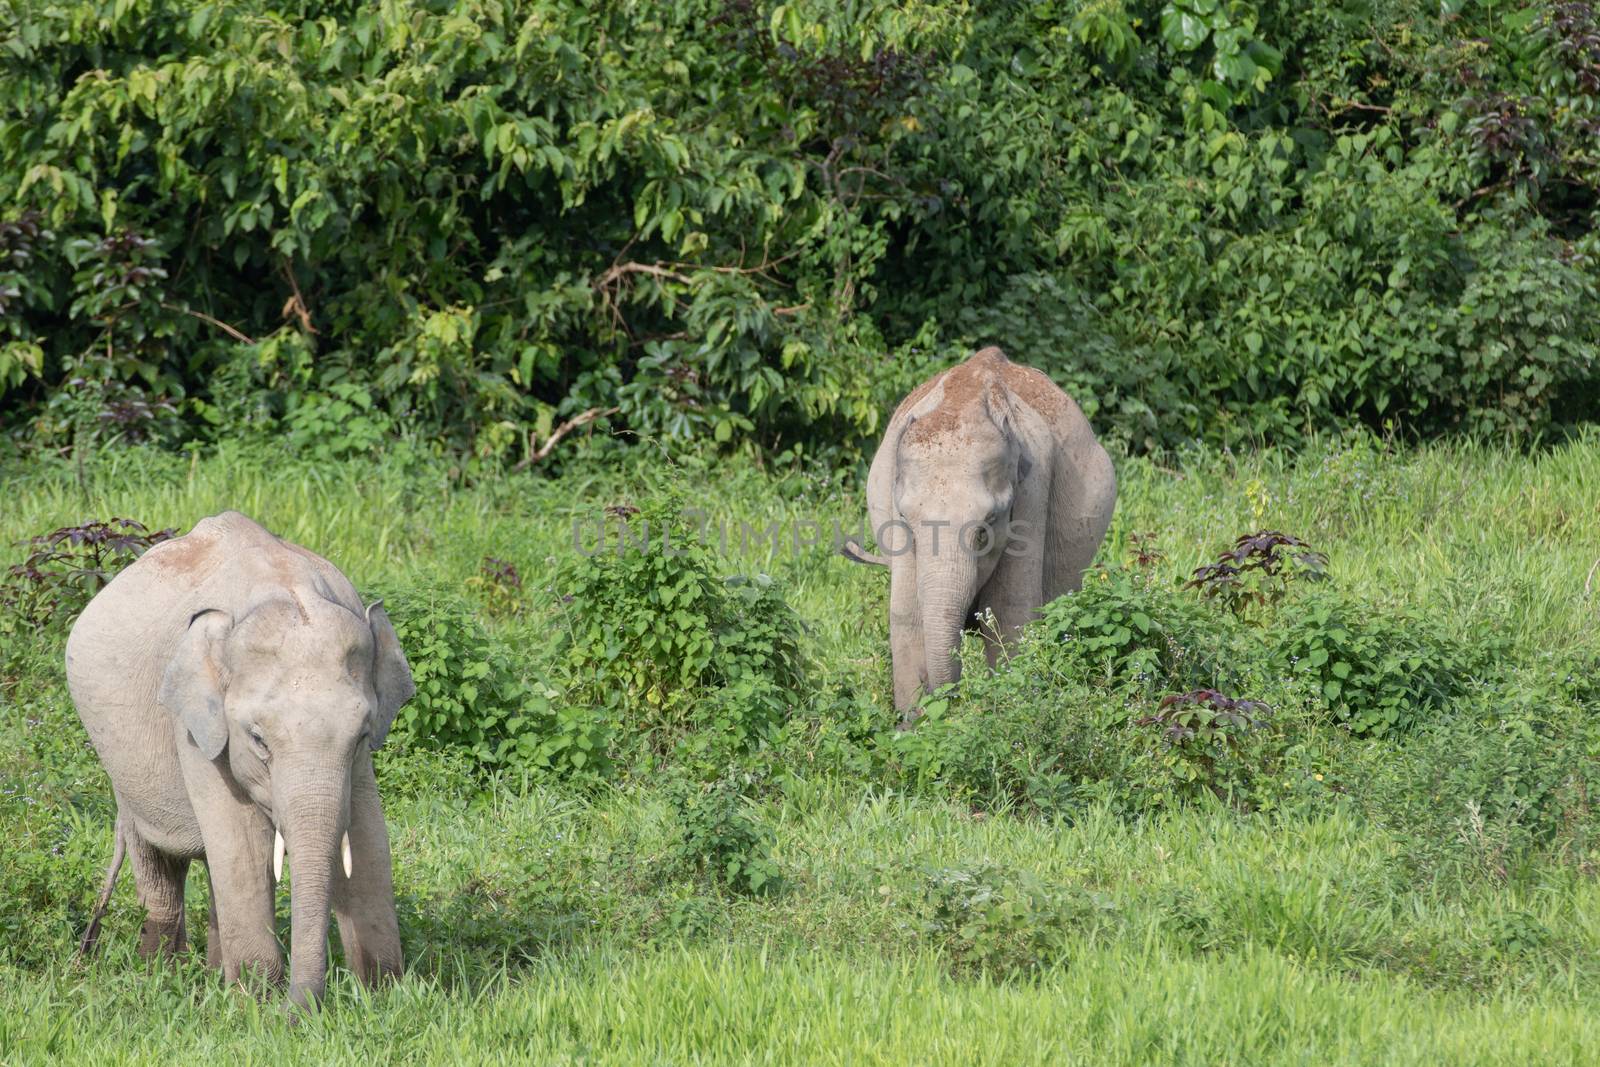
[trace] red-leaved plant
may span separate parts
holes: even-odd
[[[1233,548],[1219,556],[1216,562],[1198,567],[1183,588],[1199,590],[1204,596],[1218,600],[1236,614],[1242,614],[1252,607],[1274,604],[1282,598],[1292,581],[1318,581],[1326,578],[1327,557],[1298,538],[1278,531],[1266,530],[1239,537]]]
[[[17,544],[30,552],[23,562],[10,566],[0,586],[0,609],[28,625],[41,626],[75,615],[118,573],[151,547],[176,535],[176,530],[168,528],[151,533],[145,525],[124,517],[56,529]]]

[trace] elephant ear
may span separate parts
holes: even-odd
[[[1015,482],[1019,483],[1026,479],[1033,466],[1032,460],[1020,435],[1014,432],[1013,407],[1011,397],[1001,386],[995,385],[984,395],[985,408],[993,423],[1005,439],[1013,461],[1016,474]]]
[[[1004,387],[998,382],[992,382],[983,395],[984,407],[991,421],[1003,435],[1010,437],[1012,429],[1011,424],[1011,402]]]
[[[415,686],[410,669],[394,629],[380,600],[372,603],[365,611],[374,639],[373,685],[377,699],[371,729],[371,747],[375,750],[383,743],[399,710],[415,694]]]
[[[173,713],[184,726],[196,746],[207,760],[215,760],[227,746],[228,728],[224,712],[225,674],[219,655],[221,642],[232,627],[232,619],[217,609],[206,609],[191,616],[187,630],[173,657],[165,669],[157,693],[157,702]]]

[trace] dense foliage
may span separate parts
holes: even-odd
[[[1243,0],[1034,0],[996,4],[719,0],[591,5],[562,0],[198,5],[157,0],[20,0],[0,11],[0,400],[13,433],[52,447],[107,436],[169,440],[275,429],[312,456],[370,452],[399,430],[492,464],[533,458],[572,417],[639,434],[855,453],[908,383],[979,342],[997,342],[1076,392],[1102,432],[1143,450],[1198,439],[1294,441],[1309,430],[1361,423],[1426,434],[1456,429],[1524,433],[1590,414],[1600,341],[1596,223],[1600,189],[1600,5],[1395,0],[1272,6]]]

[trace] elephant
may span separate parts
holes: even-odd
[[[894,698],[904,726],[911,724],[922,696],[959,677],[960,663],[954,658],[963,630],[978,628],[984,635],[989,666],[1043,604],[1079,587],[1108,527],[1117,495],[1113,465],[1077,404],[1039,370],[1011,362],[998,347],[987,347],[915,388],[894,411],[870,467],[866,489],[869,518],[881,552],[869,553],[854,541],[842,542],[841,551],[855,561],[887,566],[890,572],[889,619]],[[979,625],[992,612],[993,627]]]
[[[367,985],[401,973],[403,962],[393,890],[390,846],[371,759],[415,689],[409,666],[381,602],[365,606],[351,582],[328,560],[274,535],[243,514],[231,511],[204,519],[185,536],[154,546],[93,597],[74,625],[64,652],[69,692],[110,781],[117,806],[113,856],[103,890],[79,949],[92,950],[124,858],[131,858],[138,898],[146,913],[138,949],[147,957],[185,949],[184,885],[191,861],[205,862],[211,889],[207,962],[232,982],[253,971],[280,985],[285,967],[274,927],[275,889],[286,850],[292,862],[289,996],[299,1009],[317,1005],[325,991],[330,905],[348,964]]]

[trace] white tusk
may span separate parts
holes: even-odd
[[[341,848],[343,867],[346,878],[349,879],[352,873],[352,858],[349,835],[347,831],[343,836],[342,841]]]
[[[280,881],[282,876],[282,870],[285,853],[285,841],[281,833],[275,829],[273,862],[274,882]]]

